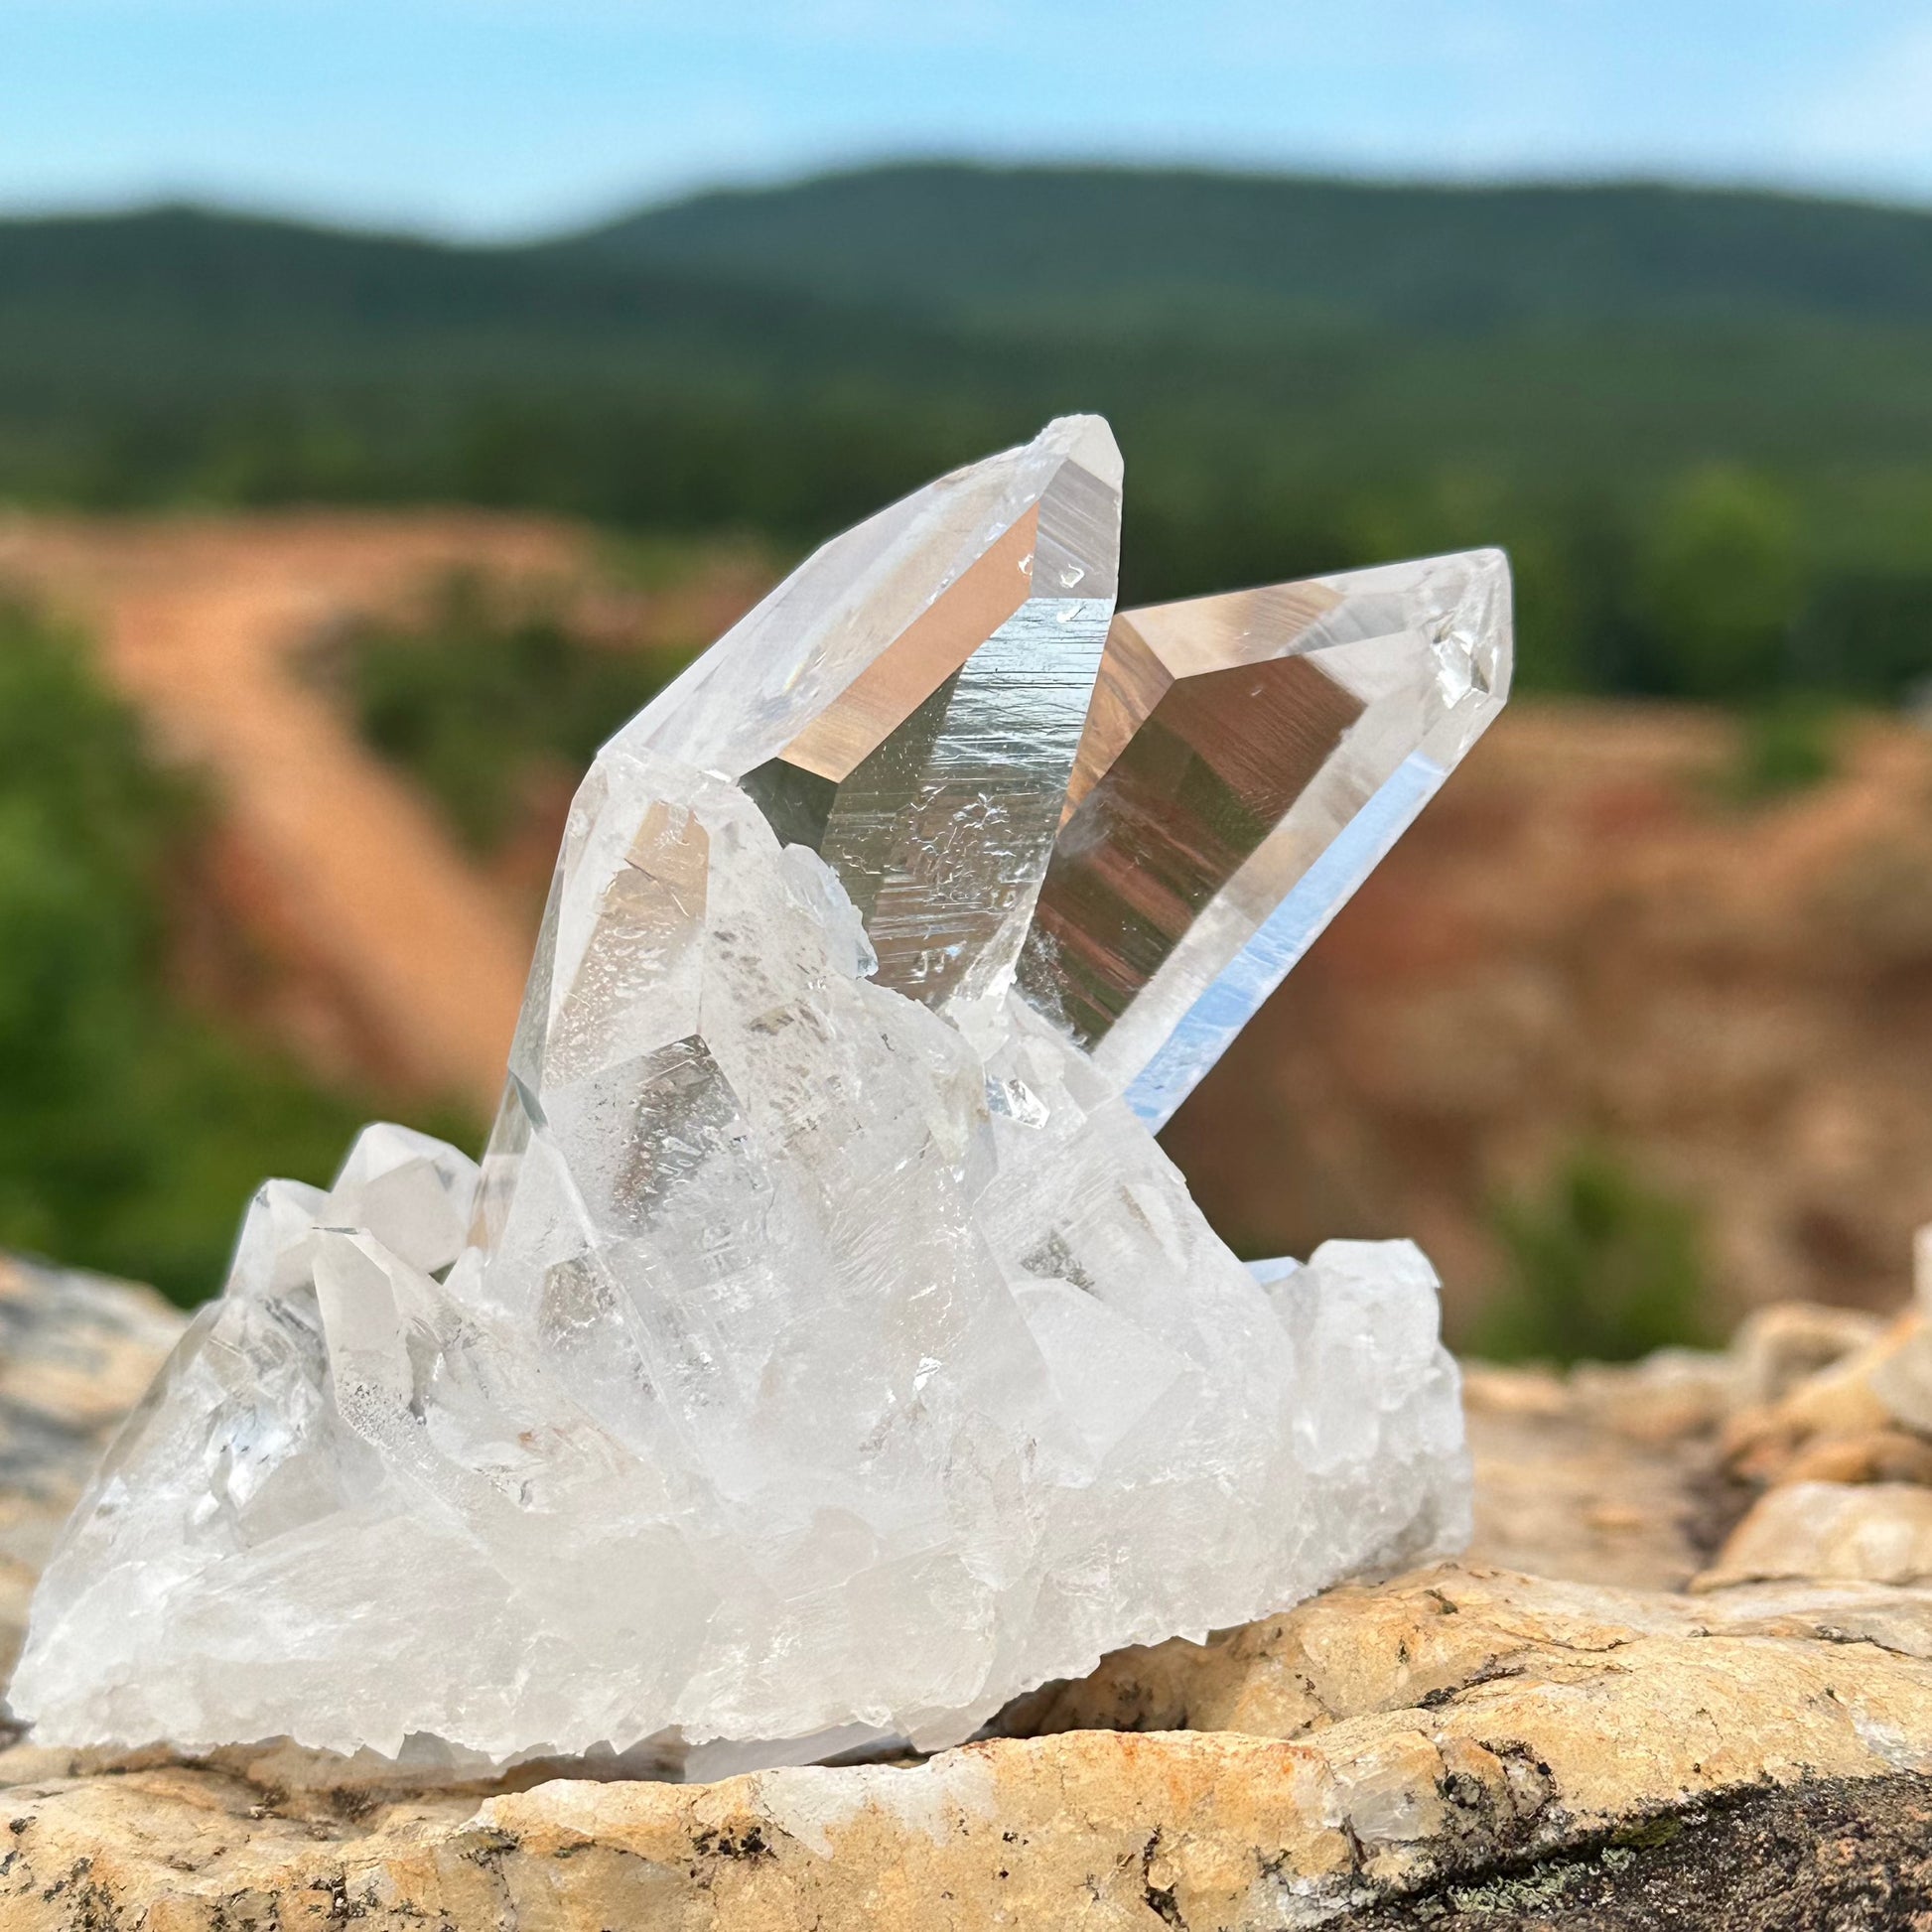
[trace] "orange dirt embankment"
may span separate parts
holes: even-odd
[[[1843,728],[1838,775],[1806,790],[1749,806],[1726,801],[1722,780],[1737,761],[1737,727],[1720,716],[1684,709],[1544,701],[1515,704],[1170,1128],[1167,1141],[1210,1213],[1234,1239],[1288,1253],[1331,1233],[1416,1236],[1463,1308],[1496,1273],[1491,1206],[1500,1195],[1541,1190],[1572,1150],[1592,1141],[1704,1211],[1712,1275],[1731,1307],[1796,1296],[1889,1307],[1905,1291],[1912,1229],[1932,1216],[1932,735],[1904,722],[1867,718]]]
[[[223,802],[220,875],[227,914],[251,927],[245,941],[270,953],[269,971],[299,977],[308,988],[294,1044],[342,1071],[345,1058],[389,1086],[493,1106],[528,959],[528,915],[480,875],[420,793],[364,748],[297,664],[302,646],[332,622],[395,605],[455,568],[479,568],[513,577],[568,578],[585,570],[588,540],[561,525],[468,515],[308,515],[175,521],[31,521],[0,528],[0,577],[23,583],[96,631],[106,672],[143,709],[164,749],[209,772]]]

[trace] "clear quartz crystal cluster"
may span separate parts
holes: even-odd
[[[248,1211],[233,1270],[122,1436],[44,1578],[11,1701],[49,1741],[208,1745],[266,1738],[451,1762],[610,1750],[703,1773],[905,1737],[928,1747],[963,1738],[1030,1686],[1089,1669],[1105,1650],[1264,1615],[1348,1573],[1453,1547],[1468,1513],[1455,1374],[1438,1341],[1435,1277],[1411,1244],[1329,1243],[1307,1264],[1240,1265],[1209,1229],[1152,1134],[1495,713],[1509,668],[1507,571],[1489,552],[1115,614],[1121,462],[1104,422],[1076,417],[894,505],[817,553],[606,748],[574,802],[493,1135],[483,1163],[394,1126],[366,1130],[331,1191],[272,1181]]]

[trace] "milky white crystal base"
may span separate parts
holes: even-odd
[[[1411,1244],[1328,1243],[1305,1268],[1244,1269],[1212,1233],[1156,1142],[1077,1050],[1017,999],[935,1011],[869,980],[869,947],[833,874],[802,847],[784,848],[737,787],[649,754],[606,754],[575,832],[621,852],[683,921],[669,949],[630,958],[660,1006],[689,996],[672,1047],[590,1055],[602,1071],[498,1144],[480,1208],[478,1171],[458,1152],[391,1126],[368,1130],[331,1192],[272,1182],[251,1208],[227,1291],[203,1313],[122,1439],[45,1575],[10,1701],[49,1742],[208,1746],[280,1735],[341,1752],[441,1748],[490,1759],[737,1739],[770,1762],[889,1733],[931,1747],[967,1736],[1014,1695],[1129,1643],[1202,1632],[1281,1609],[1342,1576],[1456,1548],[1467,1533],[1468,1481],[1454,1366],[1439,1344],[1436,1278]]]

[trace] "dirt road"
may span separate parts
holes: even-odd
[[[298,651],[323,625],[388,606],[459,565],[514,576],[566,576],[583,568],[586,539],[557,525],[466,515],[305,516],[289,518],[0,523],[0,577],[27,585],[94,629],[107,673],[144,711],[165,750],[209,771],[221,792],[233,915],[298,969],[327,981],[368,1056],[396,1077],[391,1084],[493,1107],[529,955],[525,916],[468,861],[420,794],[362,747],[297,667]]]

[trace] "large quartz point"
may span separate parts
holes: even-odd
[[[204,1746],[274,1738],[452,1767],[580,1754],[697,1775],[906,1739],[925,1747],[962,1739],[1030,1686],[1087,1671],[1104,1651],[1272,1613],[1342,1576],[1454,1548],[1467,1529],[1468,1487],[1454,1368],[1439,1344],[1435,1277],[1410,1244],[1329,1243],[1308,1263],[1246,1268],[1215,1238],[1129,1097],[1219,982],[1260,985],[1295,940],[1244,966],[1283,893],[1330,905],[1412,806],[1387,788],[1420,758],[1425,790],[1501,695],[1507,648],[1500,566],[1482,557],[1112,621],[1121,465],[1105,424],[1081,417],[916,493],[819,552],[605,749],[574,802],[492,1139],[482,1163],[394,1126],[367,1129],[330,1191],[271,1181],[248,1211],[232,1270],[118,1442],[43,1578],[11,1702],[47,1741]]]
[[[1015,962],[1062,811],[1116,599],[1122,462],[1109,429],[1098,417],[1055,421],[1033,444],[950,476],[828,544],[714,647],[670,695],[646,709],[614,743],[613,754],[653,752],[737,780],[786,844],[803,844],[828,861],[865,922],[877,959],[876,980],[929,1003],[1002,985]]]

